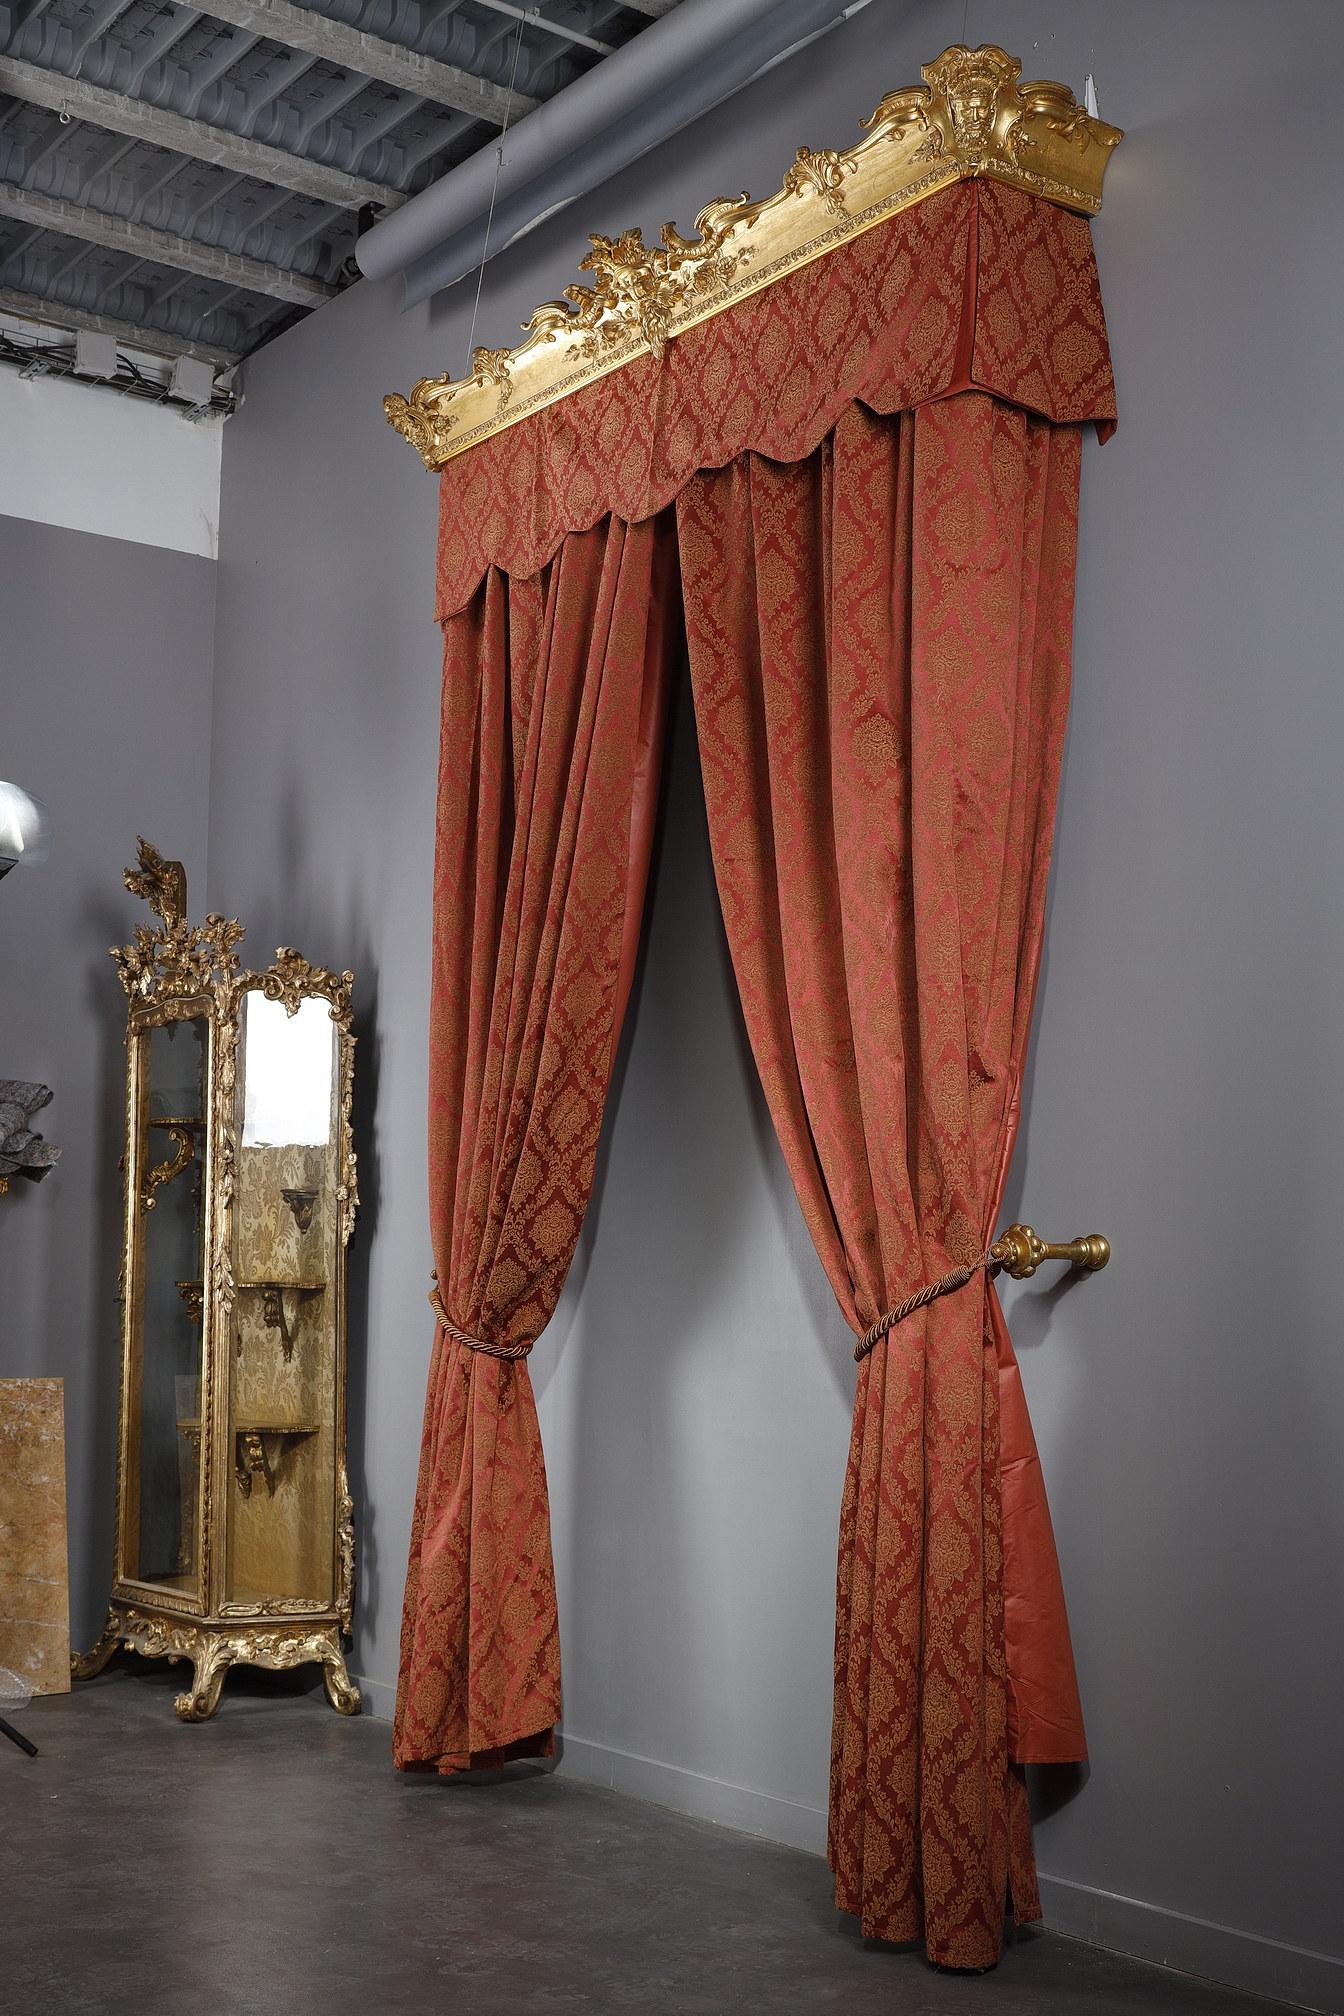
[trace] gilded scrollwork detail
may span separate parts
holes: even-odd
[[[121,1644],[123,1635],[122,1613],[114,1606],[109,1612],[98,1638],[87,1653],[71,1655],[71,1681],[81,1681],[94,1678],[102,1672]]]
[[[338,974],[329,969],[313,965],[292,946],[279,946],[271,967],[262,971],[241,975],[238,989],[257,988],[269,999],[284,1006],[288,1015],[296,1015],[303,999],[318,996],[330,1002],[333,1018],[339,1020],[349,1015],[354,974],[348,970]]]
[[[137,867],[123,872],[126,889],[144,900],[165,926],[171,927],[184,921],[186,912],[186,882],[185,869],[180,861],[166,859],[150,843],[139,837]]]
[[[843,185],[845,176],[856,172],[857,162],[833,149],[815,150],[802,145],[784,178],[783,189],[793,195],[815,194],[820,197],[826,209],[834,216],[843,217],[847,209]]]
[[[354,1501],[349,1488],[345,1457],[343,1453],[339,1461],[337,1537],[338,1571],[337,1605],[343,1630],[348,1636],[352,1627],[355,1581]]]
[[[181,1175],[194,1160],[196,1152],[196,1131],[193,1125],[168,1123],[164,1130],[174,1145],[174,1153],[162,1163],[152,1167],[147,1171],[141,1190],[141,1208],[146,1211],[154,1209],[157,1189]]]
[[[647,247],[638,228],[625,231],[614,240],[595,233],[590,239],[591,249],[580,262],[580,268],[595,275],[595,285],[566,287],[565,295],[576,311],[578,327],[595,331],[610,346],[636,335],[655,357],[661,357],[672,335],[675,313],[690,298],[724,285],[732,276],[738,261],[722,249],[735,221],[732,205],[725,212],[713,205],[697,218],[697,238],[684,238],[670,223],[663,226],[660,245]]]
[[[864,137],[848,150],[800,148],[775,196],[721,198],[702,209],[691,239],[665,225],[659,245],[647,246],[639,230],[594,239],[581,265],[594,281],[568,287],[562,300],[543,303],[525,325],[525,339],[512,350],[476,350],[468,377],[422,377],[408,395],[390,394],[382,401],[388,418],[433,471],[480,441],[642,354],[660,355],[683,330],[963,177],[994,177],[1089,215],[1099,210],[1106,162],[1122,133],[1088,114],[1065,85],[1051,82],[1019,83],[1021,64],[996,45],[954,44],[923,69],[923,83],[888,93],[864,123]]]
[[[421,378],[412,387],[410,394],[390,393],[381,401],[389,423],[419,452],[427,468],[434,469],[442,458],[440,451],[457,425],[457,416],[449,409],[458,389],[450,371],[438,376]]]
[[[191,1722],[208,1720],[216,1712],[226,1672],[235,1664],[252,1664],[283,1671],[310,1662],[322,1664],[328,1696],[340,1713],[359,1713],[361,1695],[348,1676],[337,1622],[309,1623],[297,1615],[291,1623],[276,1618],[262,1625],[242,1621],[242,1605],[222,1626],[168,1619],[129,1605],[113,1604],[98,1642],[87,1655],[71,1658],[72,1680],[96,1678],[121,1645],[146,1657],[190,1662],[194,1669],[192,1685],[174,1699],[178,1718]],[[290,1610],[303,1610],[303,1604],[290,1604]],[[262,1614],[262,1605],[247,1614]]]
[[[480,386],[495,385],[499,391],[499,403],[501,411],[508,406],[512,393],[511,363],[512,353],[508,347],[494,348],[477,347],[473,352],[473,379]]]
[[[352,1122],[355,1039],[347,1024],[343,1029],[340,1057],[340,1133],[342,1174],[335,1193],[339,1209],[339,1235],[342,1248],[347,1247],[352,1236],[359,1205],[358,1176],[358,1159],[353,1143],[353,1126]]]
[[[217,977],[228,977],[237,967],[236,947],[245,934],[239,922],[211,912],[200,927],[186,924],[186,876],[181,863],[167,860],[142,838],[138,842],[138,867],[125,870],[124,881],[129,891],[142,897],[160,919],[159,929],[138,925],[128,945],[109,948],[127,996],[148,1002],[210,990]]]

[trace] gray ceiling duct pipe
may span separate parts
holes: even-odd
[[[812,40],[869,5],[869,0],[682,0],[680,5],[511,128],[503,142],[503,166],[499,167],[500,142],[491,143],[364,234],[355,248],[359,267],[370,279],[404,271],[408,307],[476,270],[481,263],[487,217],[498,168],[499,178],[489,250],[492,256]]]

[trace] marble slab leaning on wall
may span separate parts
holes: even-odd
[[[23,1677],[36,1693],[67,1692],[70,1684],[67,1532],[62,1379],[56,1378],[0,1379],[0,1663]]]

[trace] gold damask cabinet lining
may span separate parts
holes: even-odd
[[[593,274],[593,284],[567,286],[563,299],[542,304],[525,324],[526,340],[511,348],[476,347],[468,377],[424,377],[405,395],[390,392],[382,401],[388,420],[417,450],[431,472],[495,434],[643,355],[659,355],[675,337],[960,179],[992,178],[1090,216],[1099,210],[1106,166],[1123,132],[1086,112],[1066,85],[1052,81],[1020,82],[1021,62],[996,45],[955,44],[922,69],[923,84],[888,92],[865,122],[866,137],[844,151],[800,146],[779,190],[766,199],[719,198],[702,209],[689,239],[667,223],[658,246],[646,246],[637,227],[613,239],[594,234],[580,268]]]
[[[176,1698],[178,1716],[194,1722],[214,1713],[230,1665],[321,1662],[330,1700],[344,1714],[360,1708],[342,1653],[353,1607],[354,1532],[345,1456],[345,1255],[358,1200],[352,1137],[351,975],[314,967],[286,946],[265,970],[240,970],[241,925],[212,913],[199,927],[187,925],[185,873],[143,842],[126,886],[149,902],[159,925],[138,927],[130,945],[112,949],[128,996],[127,1128],[115,1558],[110,1613],[96,1647],[71,1663],[75,1678],[92,1678],[118,1647],[193,1663],[193,1685]]]

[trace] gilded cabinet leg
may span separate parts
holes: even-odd
[[[72,1654],[70,1662],[71,1679],[76,1681],[92,1679],[102,1672],[121,1642],[123,1635],[123,1620],[120,1613],[114,1609],[109,1612],[102,1631],[92,1648],[85,1654]]]
[[[232,1649],[216,1641],[208,1641],[195,1657],[194,1677],[190,1690],[175,1696],[174,1707],[179,1719],[189,1722],[202,1722],[213,1717],[217,1709],[224,1680],[234,1658]]]
[[[350,1680],[343,1653],[338,1647],[330,1647],[323,1653],[323,1669],[325,1688],[332,1706],[343,1715],[355,1715],[360,1712],[362,1703],[359,1688]]]

